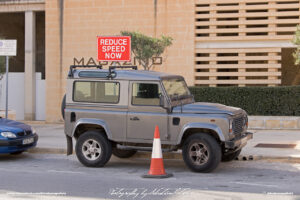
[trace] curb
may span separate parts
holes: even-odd
[[[286,157],[272,156],[252,155],[254,156],[250,155],[245,156],[241,155],[235,160],[242,161],[256,161],[260,160],[278,162],[296,163],[300,163],[300,157],[293,157],[288,156]],[[35,147],[37,148],[29,149],[27,152],[35,154],[65,154],[66,156],[66,149],[58,148],[51,148]],[[163,153],[163,158],[165,159],[178,160],[182,160],[182,154],[177,152],[166,152],[168,153]],[[138,152],[131,158],[146,159],[151,159],[151,152]]]
[[[247,160],[251,160],[251,158],[252,157],[252,161],[253,160],[257,161],[258,160],[270,161],[275,162],[279,162],[296,163],[300,163],[300,157],[293,157],[289,156],[285,157],[273,156],[264,156],[260,155],[260,156],[243,156],[239,156],[239,161],[240,159],[240,157],[242,157],[242,161],[243,160],[248,157],[248,159],[246,159]]]
[[[48,148],[40,147],[36,147],[34,148],[28,149],[27,152],[35,154],[66,154],[67,152],[67,150],[66,149],[58,148]]]
[[[16,120],[22,123],[24,123],[30,125],[58,125],[56,124],[60,125],[64,125],[64,122],[48,122],[43,120],[37,121],[32,121],[20,120]]]

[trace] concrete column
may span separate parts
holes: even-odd
[[[35,12],[31,11],[26,11],[25,14],[25,84],[24,82],[25,90],[25,120],[35,120],[35,116],[36,108],[35,110],[36,100],[35,102],[36,96],[36,79],[35,74],[36,70],[35,61],[36,49],[35,51],[36,41],[36,27]]]

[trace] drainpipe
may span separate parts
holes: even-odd
[[[63,73],[63,33],[64,15],[64,0],[58,0],[59,10],[59,39],[60,47],[59,45],[60,53],[59,63],[60,71],[60,75],[59,79],[60,83],[60,92],[62,95],[63,91],[62,87]]]
[[[154,37],[158,36],[156,35],[157,33],[157,0],[154,0]]]

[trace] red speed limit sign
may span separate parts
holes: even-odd
[[[98,57],[98,61],[130,61],[131,49],[131,40],[130,36],[98,36],[97,39]]]

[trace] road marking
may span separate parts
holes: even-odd
[[[31,169],[27,170],[13,169],[4,168],[0,168],[0,171],[14,172],[23,173],[43,173],[45,172],[34,170],[29,170]],[[67,171],[51,170],[47,170],[48,173],[62,173],[77,174],[86,174],[83,172]]]
[[[263,183],[259,184],[261,183],[253,183],[239,182],[229,182],[231,183],[245,185],[257,186],[270,187],[276,187],[276,188],[280,186],[275,185],[261,184]]]
[[[55,173],[63,173],[76,174],[84,174],[84,172],[80,172],[70,171],[63,171],[53,170],[49,170],[46,172]]]

